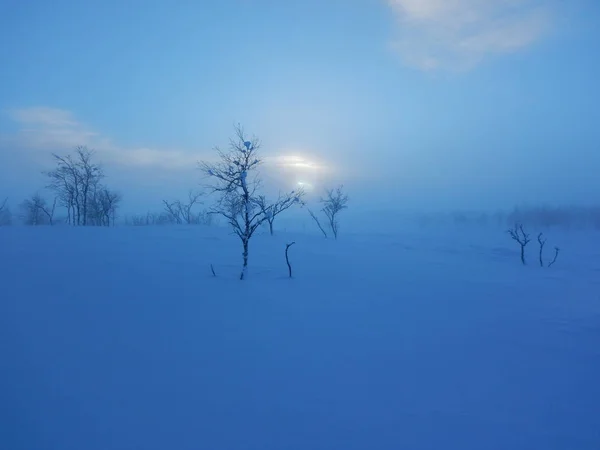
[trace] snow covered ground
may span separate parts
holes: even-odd
[[[520,266],[517,246],[501,229],[401,229],[393,234],[342,234],[338,243],[301,232],[254,238],[251,244],[249,280],[239,282],[240,243],[223,229],[195,227],[39,228],[0,228],[0,448],[8,450],[105,450],[154,449],[261,450],[308,449],[415,450],[600,449],[600,247],[597,233],[548,233],[548,258],[555,244],[562,248],[557,264],[550,269],[537,267],[536,239],[529,246],[530,266]],[[285,242],[296,241],[290,252],[296,278],[288,280],[284,257]],[[210,264],[214,265],[218,278],[211,277]]]

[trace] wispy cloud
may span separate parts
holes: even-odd
[[[489,55],[509,53],[524,49],[539,40],[549,28],[551,22],[548,1],[530,0],[387,0],[397,20],[397,34],[392,45],[399,53],[406,64],[424,70],[448,69],[457,70],[471,68]]]
[[[79,119],[71,111],[47,107],[31,107],[6,111],[6,115],[16,127],[14,133],[0,136],[0,152],[5,150],[26,152],[40,164],[51,164],[50,152],[62,154],[72,151],[76,146],[85,146],[96,151],[101,162],[126,169],[140,169],[145,168],[160,172],[167,178],[171,177],[175,174],[195,168],[199,160],[210,160],[217,157],[212,150],[186,151],[175,149],[162,149],[147,147],[130,147],[119,145],[106,135],[97,131]],[[294,152],[283,150],[275,153],[265,152],[263,159],[265,164],[264,176],[274,185],[283,185],[293,188],[300,182],[318,185],[323,177],[329,176],[332,172],[325,163],[303,152]]]
[[[79,120],[69,111],[55,108],[43,107],[32,107],[11,110],[7,112],[9,117],[17,127],[16,134],[5,136],[4,140],[9,142],[13,148],[33,152],[63,152],[72,150],[76,146],[83,145],[95,150],[102,156],[104,162],[129,166],[153,166],[168,169],[188,168],[197,162],[198,155],[193,153],[168,149],[134,148],[119,146],[108,137],[98,132]]]

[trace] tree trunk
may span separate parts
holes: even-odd
[[[521,260],[523,265],[527,264],[526,263],[525,258],[525,246],[523,245],[521,245]]]
[[[82,225],[85,226],[87,225],[87,219],[88,211],[87,212],[88,203],[87,205],[88,199],[88,188],[84,188],[83,195],[83,216]]]
[[[269,225],[270,235],[272,236],[274,235],[273,224],[274,221],[273,220],[269,220]]]
[[[81,210],[79,200],[77,200],[76,203],[75,207],[76,211],[74,213],[76,212],[76,220],[74,220],[74,224],[78,226],[81,225]]]
[[[248,260],[248,252],[249,242],[246,238],[242,240],[243,246],[243,266],[242,271],[240,276],[240,280],[244,280],[246,276],[247,272]]]

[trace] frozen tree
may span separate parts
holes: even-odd
[[[215,163],[201,162],[199,167],[211,181],[209,187],[212,192],[218,194],[219,198],[209,212],[223,216],[227,221],[241,241],[243,262],[240,278],[242,280],[247,277],[247,272],[250,240],[259,226],[268,219],[260,206],[258,190],[260,186],[260,181],[254,173],[261,163],[258,153],[261,144],[257,138],[248,139],[240,125],[235,128],[235,137],[231,139],[228,152],[216,149],[219,161]]]
[[[347,208],[348,199],[348,195],[343,192],[343,186],[341,185],[336,188],[326,190],[326,197],[321,199],[323,206],[322,210],[326,217],[335,239],[337,239],[339,228],[338,216],[341,211]]]
[[[290,193],[282,194],[280,193],[277,199],[272,203],[268,201],[264,195],[257,196],[257,203],[264,215],[269,226],[270,235],[274,235],[274,230],[273,225],[276,217],[283,212],[296,205],[303,205],[302,199],[306,193],[302,190],[292,191]]]
[[[43,225],[54,225],[54,215],[57,202],[56,197],[51,205],[40,194],[36,193],[29,198],[22,202],[21,206],[23,223],[26,225],[34,226]]]

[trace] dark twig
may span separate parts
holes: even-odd
[[[326,232],[322,225],[321,224],[317,216],[311,210],[307,208],[308,211],[313,220],[315,221],[318,227],[323,234],[326,239],[328,237]]]
[[[289,278],[292,278],[292,267],[289,261],[288,252],[290,247],[294,245],[295,243],[296,242],[291,242],[293,243],[286,244],[285,255],[286,261],[288,268],[289,274]]]
[[[508,230],[507,231],[510,235],[512,239],[519,243],[521,247],[521,260],[524,266],[526,264],[525,257],[525,247],[530,241],[529,234],[525,233],[523,226],[516,224],[514,229]]]
[[[543,249],[547,239],[542,239],[543,233],[539,233],[537,239],[540,246],[539,254],[539,258],[540,266],[543,267],[544,267],[543,258]]]
[[[556,262],[560,249],[557,247],[555,247],[555,253],[554,258],[552,262],[548,264],[548,267],[550,267]]]
[[[216,277],[217,276],[215,272],[213,264],[211,264],[211,271],[214,277]]]

